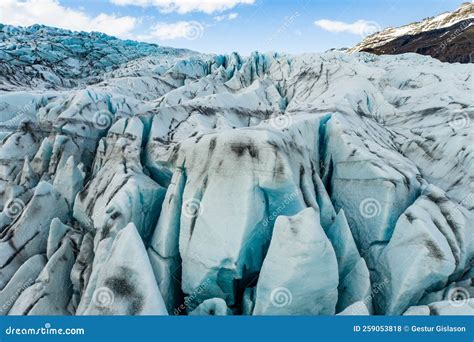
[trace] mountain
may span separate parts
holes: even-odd
[[[409,52],[413,52],[433,57],[445,62],[474,63],[474,58],[473,54],[474,48],[474,3],[464,3],[460,8],[453,12],[444,13],[432,18],[428,18],[420,22],[414,23],[397,28],[389,28],[374,34],[368,37],[363,41],[347,52],[370,52],[378,55],[387,54],[401,54]]]
[[[0,298],[2,314],[34,315],[143,314],[241,315],[426,314],[474,314],[473,290],[474,230],[474,129],[473,69],[468,65],[443,63],[430,57],[413,54],[389,56],[334,51],[320,54],[289,55],[252,53],[248,58],[237,54],[208,56],[108,38],[95,34],[86,35],[81,44],[90,52],[84,60],[70,45],[81,35],[49,28],[47,35],[30,29],[33,41],[56,41],[57,47],[34,52],[24,40],[24,31],[6,30],[8,44],[1,47],[2,67],[10,72],[0,80]],[[65,60],[48,65],[57,48]],[[80,63],[68,73],[68,57]],[[24,57],[11,59],[9,51]]]

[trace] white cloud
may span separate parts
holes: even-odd
[[[220,15],[219,16],[215,16],[214,19],[219,22],[221,21],[228,20],[233,20],[237,18],[238,17],[238,13],[232,12],[232,13]]]
[[[159,40],[171,40],[180,38],[184,38],[189,40],[193,40],[197,39],[201,37],[204,31],[203,25],[198,22],[194,21],[181,21],[173,23],[165,23],[161,22],[156,24],[152,27],[150,32],[147,38],[155,38]]]
[[[27,26],[35,24],[42,24],[66,29],[82,31],[97,31],[123,38],[132,38],[131,30],[134,30],[139,20],[137,18],[128,16],[120,16],[102,13],[96,16],[90,16],[83,11],[62,6],[58,0],[28,0],[24,1],[14,0],[0,0],[0,23],[21,26]]]
[[[180,14],[185,14],[191,12],[203,12],[207,14],[212,14],[215,12],[220,12],[231,9],[240,4],[247,4],[247,5],[255,3],[255,0],[109,0],[114,4],[123,6],[128,5],[143,6],[141,7],[153,6],[157,7],[161,12],[167,13],[176,12]]]
[[[238,17],[238,13],[233,12],[235,13],[231,13],[228,15],[228,19],[231,20],[236,19]]]
[[[363,20],[358,20],[352,23],[347,23],[339,21],[336,21],[325,19],[314,21],[314,23],[316,26],[330,32],[343,32],[365,36],[376,32],[381,30],[380,26],[376,22]]]

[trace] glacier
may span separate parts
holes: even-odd
[[[212,55],[113,38],[103,34],[74,32],[37,25],[25,28],[0,25],[0,299],[2,315],[362,315],[415,315],[474,314],[474,129],[474,71],[471,65],[443,63],[430,57],[410,53],[392,56],[336,52],[294,55],[267,53]]]

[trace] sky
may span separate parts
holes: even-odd
[[[208,53],[230,53],[234,51],[247,55],[253,51],[290,53],[321,52],[333,48],[352,47],[368,35],[383,28],[400,26],[448,11],[456,9],[463,1],[443,0],[261,0],[0,0],[0,23],[21,26],[27,26],[37,23],[79,31],[98,31],[125,39],[131,39],[180,48],[185,48]]]

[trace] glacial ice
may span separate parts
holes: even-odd
[[[221,298],[211,298],[213,299],[208,299],[204,301],[194,310],[190,312],[190,315],[208,315],[219,316],[232,315],[231,310],[227,306],[225,301]]]
[[[254,53],[245,58],[236,54],[211,56],[149,44],[124,41],[96,33],[79,33],[39,26],[20,28],[0,25],[0,290],[1,314],[369,314],[472,314],[472,287],[474,251],[474,130],[473,69],[468,65],[442,63],[429,57],[412,54],[377,56],[365,53],[347,55],[336,51],[320,54],[287,55]],[[462,296],[460,303],[449,296],[455,289]]]
[[[83,297],[76,313],[89,315],[100,314],[122,314],[134,315],[138,314],[151,315],[167,315],[166,307],[157,284],[142,240],[134,224],[130,223],[118,233],[114,239],[106,238],[99,243],[94,261],[93,270]]]
[[[336,315],[348,315],[352,316],[356,315],[360,316],[365,315],[369,315],[369,312],[366,306],[363,301],[358,301],[348,306],[341,312]]]
[[[330,315],[335,313],[338,280],[336,253],[320,224],[319,214],[312,208],[306,208],[293,217],[279,216],[275,223],[269,249],[262,266],[256,289],[256,299],[253,315]]]
[[[338,312],[356,302],[363,301],[366,308],[372,312],[370,274],[365,261],[360,255],[352,235],[343,210],[341,209],[336,218],[333,224],[326,232],[327,236],[331,242],[335,252],[338,266],[339,284],[338,288],[339,292],[337,307]]]
[[[72,292],[71,280],[69,276],[69,272],[74,262],[73,246],[71,240],[67,240],[50,258],[42,271],[35,280],[34,284],[23,291],[12,307],[9,312],[10,315],[65,315],[69,314],[67,308]]]
[[[46,265],[46,257],[42,254],[36,254],[24,262],[9,281],[0,292],[0,302],[3,303],[0,309],[0,313],[4,315],[8,314],[11,308],[23,291],[25,290],[33,284],[40,273]]]
[[[36,255],[46,253],[47,249],[47,240],[51,221],[56,218],[62,220],[67,217],[68,209],[66,201],[55,190],[51,184],[47,182],[40,182],[36,187],[33,196],[19,217],[3,230],[1,234],[0,247],[0,286],[3,288],[25,261]],[[17,205],[22,206],[21,201]]]
[[[397,222],[392,238],[381,255],[381,266],[379,271],[382,276],[387,278],[386,283],[380,293],[380,299],[376,301],[377,305],[383,305],[384,311],[390,314],[401,314],[411,305],[418,303],[426,292],[433,292],[447,286],[454,279],[462,278],[464,272],[471,267],[474,256],[472,248],[474,234],[467,228],[473,218],[470,212],[450,201],[442,190],[433,186],[428,186],[413,205],[409,207]]]
[[[470,316],[474,315],[474,302],[472,298],[460,304],[455,302],[449,301],[434,302],[429,305],[413,306],[408,309],[404,314],[405,315],[461,315]]]

